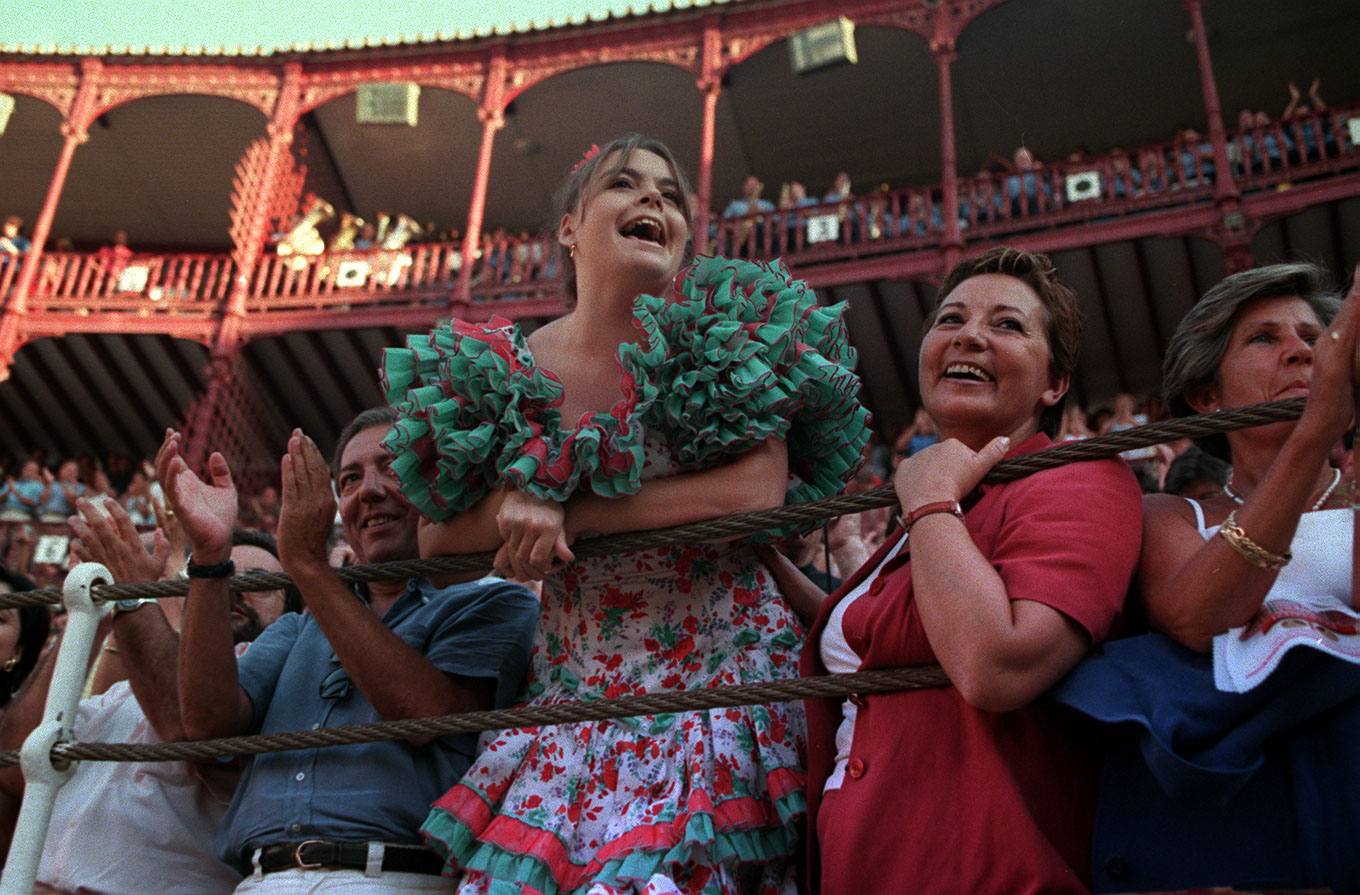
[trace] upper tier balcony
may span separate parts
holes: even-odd
[[[242,284],[247,329],[276,333],[305,321],[317,328],[369,325],[421,325],[441,316],[543,318],[562,312],[555,240],[545,236],[523,237],[485,236],[473,258],[466,294],[459,292],[463,247],[449,242],[425,242],[392,249],[280,255],[271,247]],[[1184,134],[1168,142],[959,180],[957,201],[958,233],[965,245],[1007,242],[1049,250],[1148,235],[1190,234],[1209,228],[1222,216],[1215,201],[1218,179],[1213,148],[1207,139]],[[710,216],[707,251],[731,257],[782,261],[816,286],[843,285],[892,271],[937,270],[939,251],[949,235],[941,186],[903,187],[737,217]],[[111,322],[138,331],[173,330],[187,335],[209,325],[230,299],[239,273],[231,254],[148,254],[106,249],[91,253],[51,252],[44,256],[28,300],[29,327],[36,332],[107,328]],[[1279,216],[1360,191],[1360,104],[1275,121],[1230,134],[1227,157],[1243,206]],[[11,290],[18,264],[0,264],[0,295]]]

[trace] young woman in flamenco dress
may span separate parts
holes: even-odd
[[[524,701],[539,704],[795,678],[804,627],[747,541],[675,546],[575,561],[569,546],[578,537],[667,526],[832,495],[856,469],[869,434],[839,307],[825,307],[780,267],[702,257],[684,272],[690,225],[687,184],[668,148],[635,134],[590,151],[572,170],[560,194],[559,240],[570,311],[526,338],[508,321],[452,322],[386,353],[383,374],[389,400],[403,413],[387,442],[405,493],[432,522],[421,530],[425,555],[497,550],[497,569],[521,579],[544,579],[542,609]],[[434,805],[423,831],[460,877],[460,893],[720,893],[793,891],[803,792],[804,719],[796,704],[779,704],[492,732],[467,775]]]

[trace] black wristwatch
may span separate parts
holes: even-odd
[[[229,558],[221,563],[202,565],[195,563],[191,555],[186,567],[186,576],[191,579],[222,579],[231,577],[235,571],[234,562]]]

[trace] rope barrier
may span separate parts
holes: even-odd
[[[58,743],[51,751],[54,764],[76,760],[131,762],[179,761],[209,761],[228,756],[247,756],[270,752],[355,744],[383,740],[434,737],[458,733],[583,722],[797,700],[809,698],[935,688],[949,685],[949,680],[939,666],[927,665],[673,692],[652,692],[619,699],[569,702],[309,730],[165,744]],[[0,751],[0,768],[18,765],[17,751]]]
[[[1299,418],[1307,399],[1294,398],[1195,416],[1172,419],[1073,442],[1066,442],[1035,453],[1002,461],[984,479],[985,484],[1003,483],[1069,463],[1102,458],[1184,437],[1198,437]],[[754,533],[793,524],[819,522],[827,518],[895,505],[898,501],[890,484],[863,492],[666,528],[587,539],[572,546],[578,559],[672,545],[697,543]],[[483,571],[491,568],[494,552],[355,565],[335,570],[342,580],[353,583],[412,578],[421,575]],[[96,602],[148,597],[155,598],[187,596],[190,583],[181,580],[97,585],[92,592]],[[227,580],[233,590],[243,592],[280,590],[292,582],[286,574],[251,572]],[[61,589],[45,588],[0,596],[0,609],[61,603]]]
[[[198,760],[386,740],[431,737],[488,730],[582,722],[796,700],[811,697],[837,697],[948,686],[950,680],[937,665],[927,665],[674,692],[654,692],[613,700],[579,701],[312,730],[163,744],[134,744],[59,742],[50,751],[56,765],[78,760],[124,762]],[[1068,463],[1100,458],[1182,437],[1194,437],[1298,418],[1306,399],[1291,399],[1205,415],[1169,420],[1062,445],[999,463],[984,480],[990,483],[1005,482]],[[897,501],[890,485],[862,493],[665,529],[587,540],[575,550],[580,557],[707,540],[891,505]],[[337,570],[347,582],[411,577],[422,573],[479,570],[490,563],[491,553],[363,565]],[[97,599],[107,600],[138,596],[179,596],[187,593],[187,582],[156,582],[93,587]],[[251,573],[230,579],[233,590],[276,590],[290,581],[284,574]],[[61,592],[50,589],[13,595],[0,606],[44,604],[61,598]],[[17,751],[0,751],[0,768],[18,764]],[[14,597],[30,599],[20,603],[10,602]]]

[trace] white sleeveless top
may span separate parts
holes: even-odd
[[[844,633],[844,617],[851,605],[869,592],[885,565],[900,553],[907,543],[907,536],[904,534],[873,571],[834,607],[822,632],[819,644],[820,657],[828,673],[852,673],[860,670],[862,659],[848,643]],[[847,698],[842,705],[843,718],[835,737],[836,753],[834,767],[824,786],[824,792],[839,789],[842,784],[852,744],[858,707]]]
[[[1354,513],[1348,508],[1304,512],[1301,516],[1290,549],[1293,559],[1278,572],[1276,579],[1265,599],[1287,599],[1306,604],[1318,610],[1337,608],[1350,609],[1351,571],[1351,542]],[[1221,526],[1206,527],[1203,509],[1198,502],[1185,498],[1195,512],[1197,529],[1206,542],[1217,533]]]
[[[1274,613],[1307,621],[1314,615],[1336,611],[1355,617],[1351,606],[1353,510],[1346,508],[1302,513],[1290,547],[1292,560],[1278,572],[1274,583],[1262,602],[1264,607],[1274,604]],[[1339,642],[1354,639],[1354,635],[1338,638],[1325,631],[1314,634],[1299,626],[1287,634],[1273,627],[1269,635],[1259,631],[1253,633],[1254,626],[1234,628],[1214,637],[1212,647],[1216,688],[1229,692],[1247,692],[1271,674],[1287,650],[1300,646],[1316,648],[1355,663],[1354,645]],[[1197,502],[1188,500],[1195,512],[1198,533],[1207,541],[1215,535],[1221,526],[1206,526],[1203,510]]]

